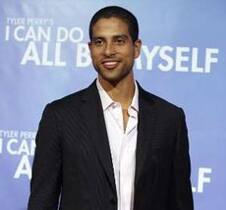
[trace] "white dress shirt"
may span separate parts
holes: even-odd
[[[118,210],[133,210],[134,192],[135,167],[136,157],[137,130],[138,120],[138,113],[139,109],[138,102],[138,87],[135,81],[135,91],[132,102],[128,109],[129,118],[126,129],[124,130],[123,116],[122,107],[119,102],[113,101],[101,85],[98,79],[96,81],[97,88],[100,96],[104,114],[105,121],[109,142],[113,164],[115,181],[117,193],[118,203]]]

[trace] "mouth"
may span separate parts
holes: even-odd
[[[105,68],[110,70],[116,68],[118,66],[119,62],[118,60],[104,60],[102,63],[102,64],[104,67]]]

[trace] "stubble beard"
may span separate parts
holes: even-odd
[[[134,62],[129,66],[128,66],[126,71],[121,71],[120,75],[119,73],[118,75],[117,72],[112,72],[112,75],[110,71],[117,71],[117,69],[110,70],[106,69],[102,69],[96,65],[94,63],[93,65],[95,69],[98,74],[98,76],[99,78],[104,80],[108,82],[114,86],[118,84],[119,82],[123,80],[127,77],[130,75],[128,74],[133,74],[133,66]],[[106,70],[106,74],[105,72]],[[110,72],[107,72],[108,71]]]

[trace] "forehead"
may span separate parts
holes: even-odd
[[[112,17],[110,18],[102,18],[97,21],[94,25],[92,30],[93,34],[93,36],[97,36],[112,35],[116,35],[121,34],[128,35],[129,37],[129,32],[127,23],[121,19],[120,18]]]

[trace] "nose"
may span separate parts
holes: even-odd
[[[115,49],[113,43],[106,43],[104,50],[104,54],[107,56],[111,56],[115,54]]]

